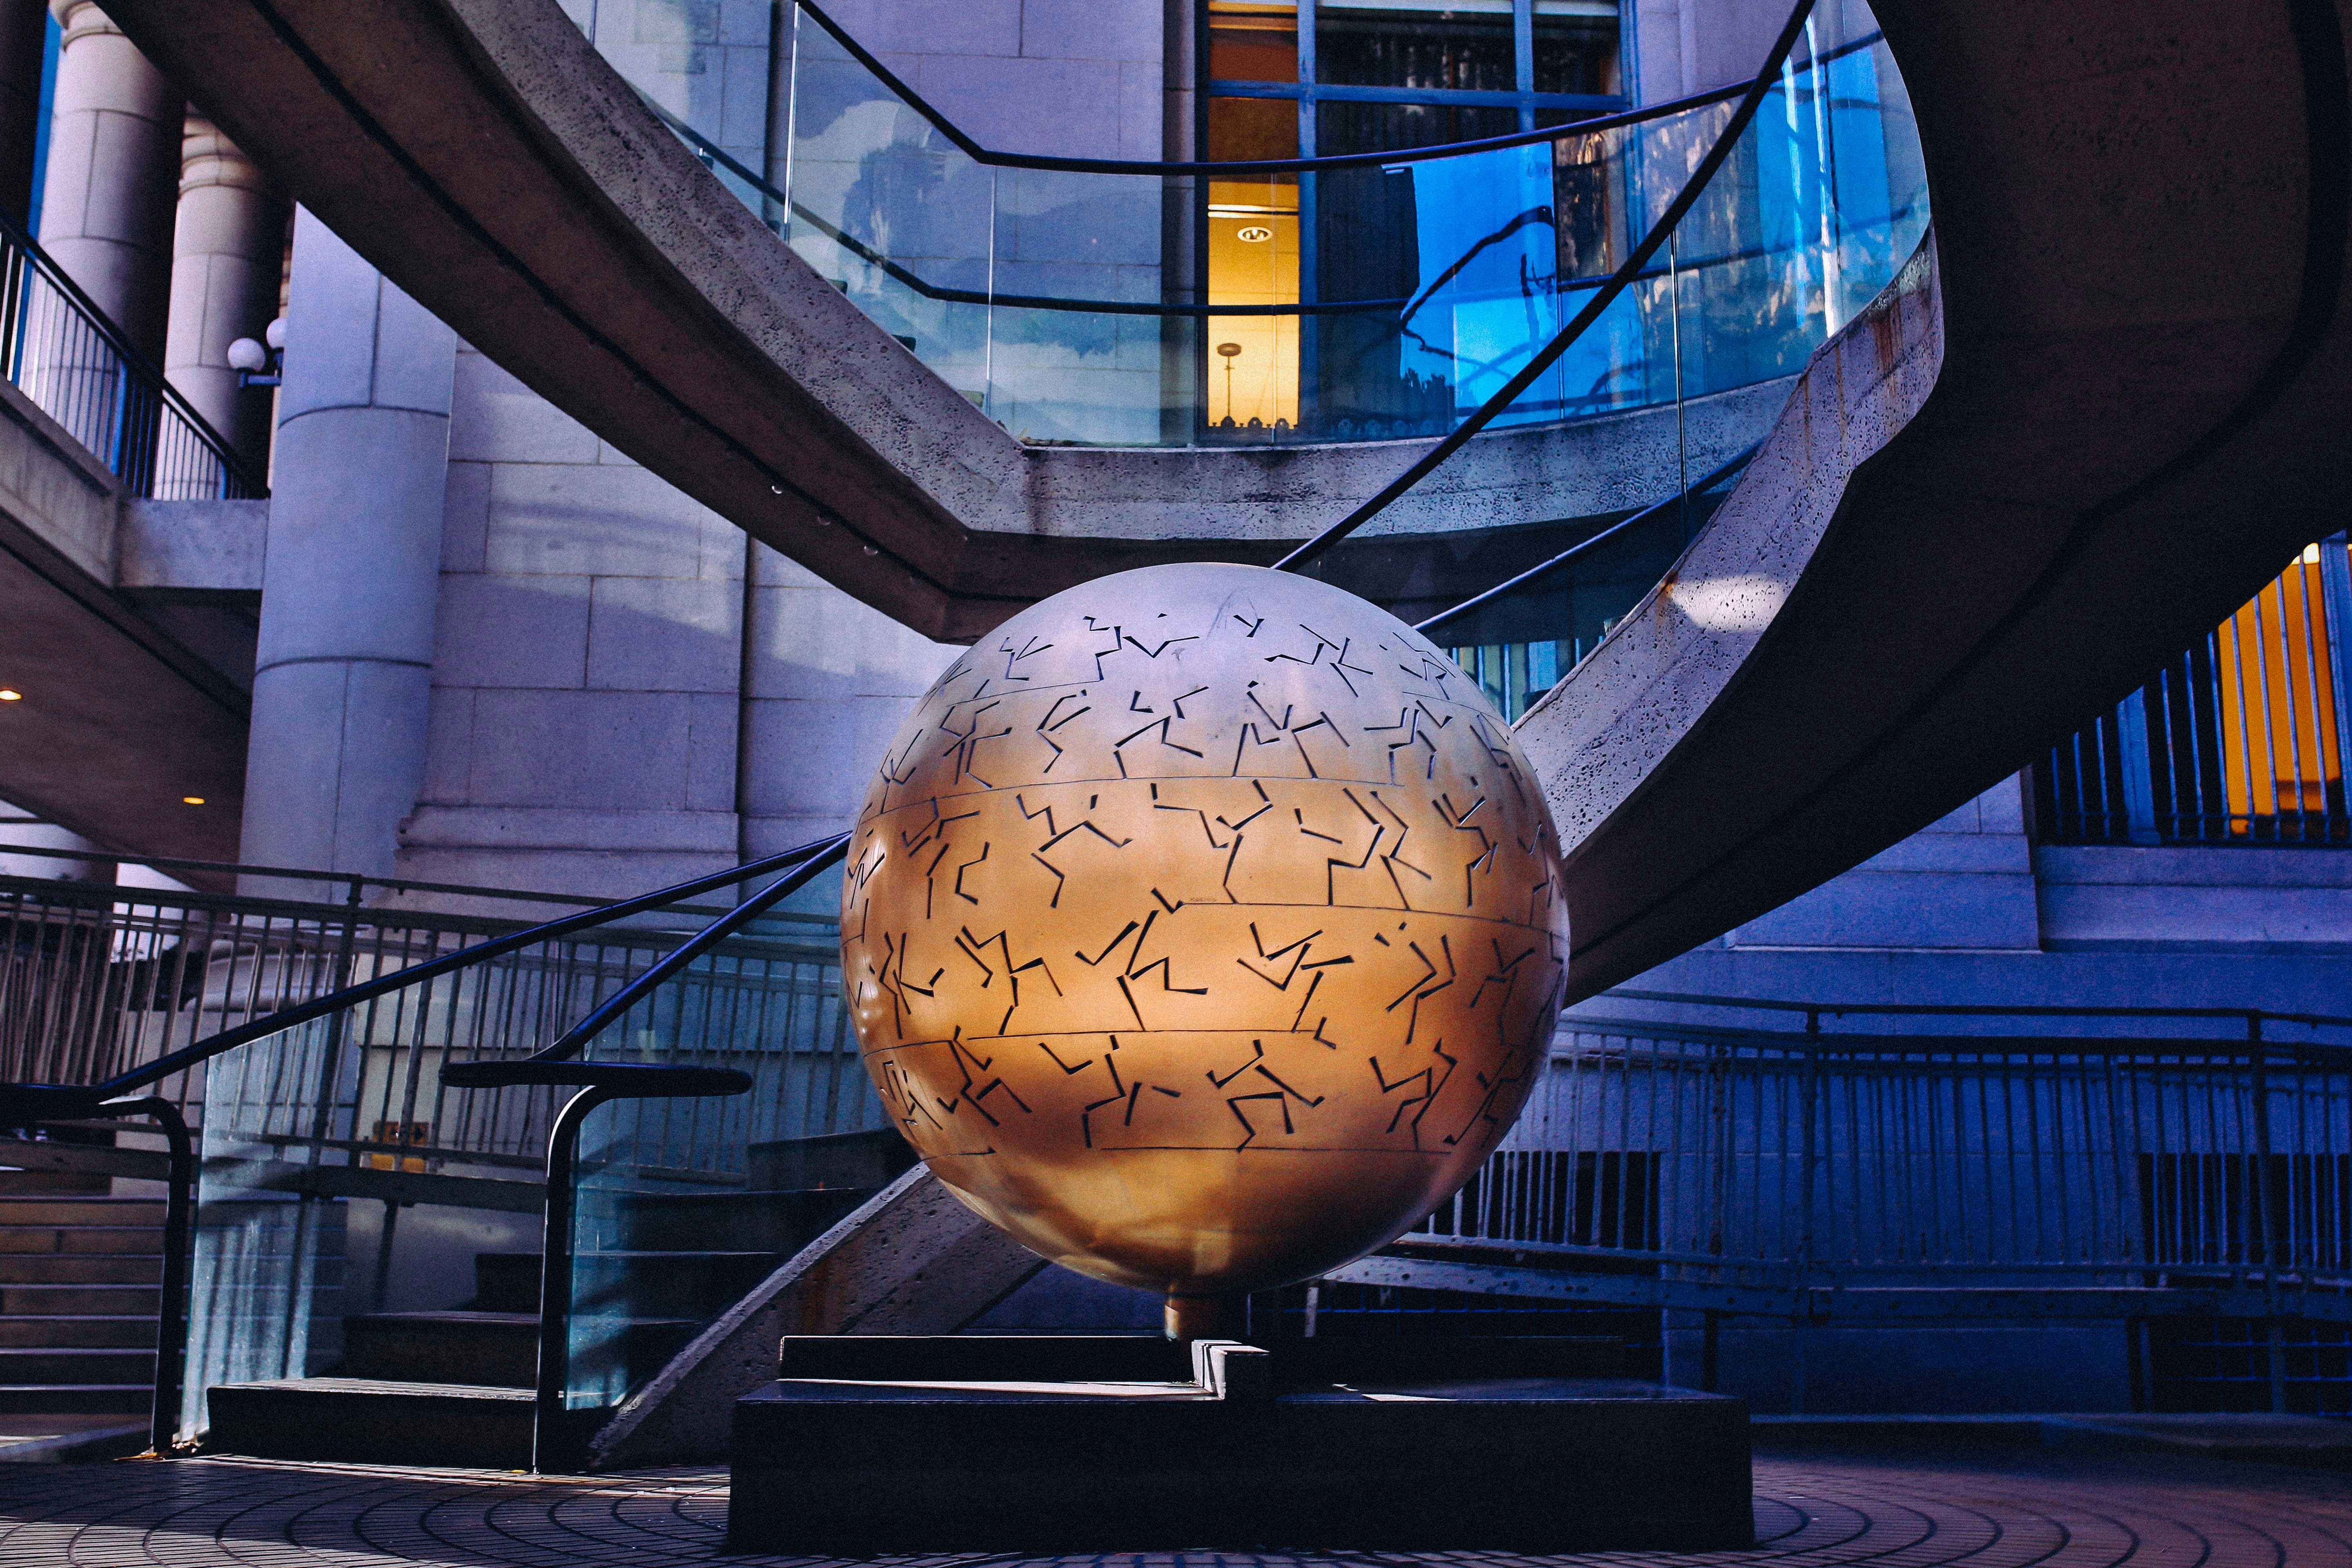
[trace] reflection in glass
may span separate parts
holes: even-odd
[[[1513,20],[1509,0],[1458,0],[1444,10],[1359,2],[1354,4],[1318,4],[1315,10],[1318,80],[1328,84],[1506,92],[1515,89]]]
[[[990,416],[1026,441],[1110,445],[1395,438],[1444,434],[1503,386],[1574,317],[1684,184],[1733,110],[1728,103],[1511,148],[1282,175],[1216,179],[1006,169],[975,160],[797,5],[780,12],[769,127],[786,145],[742,160],[698,128],[709,110],[660,72],[638,85],[693,110],[680,131],[813,268]],[[1819,343],[1865,306],[1916,247],[1928,217],[1924,173],[1901,79],[1857,0],[1834,0],[1663,255],[1501,418],[1520,425],[1664,404],[1794,374]],[[1296,9],[1220,0],[1209,11],[1205,155],[1218,161],[1391,152],[1509,132],[1593,110],[1545,94],[1606,96],[1618,83],[1614,9],[1601,0],[1536,0],[1528,58],[1514,55],[1508,5],[1317,7],[1315,81],[1303,83]],[[1367,101],[1360,95],[1491,93],[1506,101]],[[625,70],[650,71],[659,60],[614,39],[608,51]],[[1297,316],[1186,312],[1297,304]]]

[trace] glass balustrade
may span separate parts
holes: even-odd
[[[781,5],[768,29],[655,46],[601,7],[594,41],[713,171],[807,262],[951,385],[1024,442],[1111,446],[1257,445],[1429,437],[1446,433],[1495,393],[1578,312],[1676,194],[1734,110],[1727,99],[1599,130],[1560,124],[1517,146],[1401,152],[1360,162],[1267,169],[1232,164],[1097,173],[1010,166],[973,155],[805,5]],[[1916,246],[1929,216],[1925,178],[1902,79],[1859,3],[1826,5],[1727,164],[1651,268],[1505,416],[1502,424],[1541,424],[1666,404],[1786,376],[1875,294]]]
[[[202,1136],[183,1437],[205,1429],[206,1391],[220,1384],[330,1377],[530,1388],[536,1362],[543,1182],[551,1128],[575,1088],[541,1082],[464,1089],[441,1083],[450,1064],[518,1060],[551,1045],[725,910],[724,889],[473,962],[225,1051],[202,1063],[185,1107]],[[668,977],[593,1037],[581,1059],[741,1068],[754,1080],[751,1093],[709,1100],[619,1100],[591,1113],[582,1145],[572,1268],[558,1291],[573,1316],[572,1406],[592,1411],[613,1404],[788,1253],[904,1165],[862,1070],[839,1004],[837,924],[824,914],[838,885],[827,877]],[[323,934],[313,962],[356,985],[452,952],[456,940],[396,917]]]
[[[1507,721],[1516,723],[1560,679],[1567,676],[1651,592],[1730,492],[1742,462],[1706,477],[1691,493],[1625,518],[1595,519],[1587,542],[1571,544],[1558,566],[1534,573],[1461,612],[1427,624],[1425,631],[1477,684]]]
[[[814,943],[811,927],[795,918],[761,916],[679,973],[591,1042],[582,1059],[739,1069],[753,1079],[749,1094],[608,1101],[589,1113],[582,1128],[573,1209],[564,1405],[573,1418],[590,1424],[658,1370],[696,1334],[802,1248],[913,1163],[913,1153],[893,1129],[863,1068],[841,999],[837,940],[830,928]]]

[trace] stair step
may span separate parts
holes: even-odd
[[[477,1310],[536,1314],[539,1307],[541,1259],[541,1254],[485,1252],[475,1255],[477,1292],[473,1306]]]
[[[530,1462],[533,1398],[529,1389],[338,1377],[278,1380],[213,1386],[207,1393],[208,1449],[266,1458],[352,1462],[521,1468]]]
[[[46,1316],[81,1315],[145,1315],[151,1318],[160,1310],[160,1285],[149,1284],[0,1283],[0,1314]]]
[[[36,1197],[0,1196],[0,1225],[142,1225],[160,1228],[164,1221],[165,1203],[160,1199],[47,1195]]]
[[[0,1348],[123,1348],[152,1350],[157,1342],[158,1323],[155,1315],[102,1314],[60,1315],[0,1314]]]
[[[162,1243],[162,1231],[155,1226],[85,1225],[81,1226],[28,1225],[0,1223],[0,1254],[159,1254]]]
[[[795,1252],[871,1196],[874,1188],[837,1187],[673,1194],[586,1193],[582,1197],[595,1234],[605,1246],[640,1250]]]
[[[156,1353],[150,1348],[38,1346],[35,1347],[0,1347],[0,1384],[21,1385],[153,1383]]]
[[[709,1319],[733,1303],[792,1255],[788,1251],[642,1250],[584,1251],[574,1258],[575,1304],[635,1319]],[[537,1313],[540,1260],[539,1254],[478,1254],[475,1310]]]
[[[152,1285],[161,1281],[162,1261],[160,1255],[51,1254],[0,1254],[0,1294],[5,1294],[5,1287],[22,1284]]]
[[[152,1383],[119,1384],[0,1384],[0,1414],[146,1413],[152,1409],[153,1390]]]
[[[0,1199],[26,1195],[107,1195],[110,1191],[112,1177],[100,1173],[7,1167],[0,1168]]]
[[[535,1384],[539,1323],[537,1313],[454,1310],[364,1314],[345,1318],[342,1375],[348,1379],[437,1384],[529,1388]]]
[[[539,1327],[538,1314],[459,1310],[367,1314],[345,1319],[342,1375],[358,1379],[530,1388],[536,1381]],[[626,1374],[658,1366],[692,1337],[699,1320],[667,1318],[574,1322],[574,1370],[617,1363]]]
[[[27,1415],[0,1412],[0,1463],[12,1464],[74,1462],[127,1458],[147,1448],[151,1428],[148,1419],[126,1419],[127,1412]]]

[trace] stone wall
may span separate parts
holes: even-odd
[[[454,407],[425,792],[402,836],[401,875],[423,879],[620,896],[688,877],[847,826],[871,766],[906,708],[952,655],[756,547],[747,649],[744,534],[627,459],[471,350],[460,351]]]

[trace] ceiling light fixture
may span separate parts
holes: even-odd
[[[11,702],[22,700],[22,693],[13,689],[0,689],[0,701],[6,701]]]
[[[196,806],[207,804],[205,797],[191,795],[182,796],[183,805]]]

